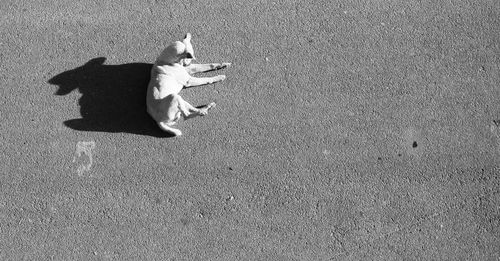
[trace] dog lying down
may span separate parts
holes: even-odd
[[[185,87],[192,87],[214,83],[225,80],[225,75],[219,75],[212,77],[208,77],[198,78],[191,76],[192,74],[225,68],[231,65],[230,63],[196,64],[190,62],[195,59],[193,49],[191,42],[191,34],[188,33],[182,41],[177,41],[166,47],[157,59],[153,66],[147,92],[147,111],[157,123],[162,130],[175,136],[182,135],[181,131],[172,127],[179,120],[181,116],[185,119],[207,115],[208,111],[216,105],[213,102],[200,108],[196,108],[184,100],[178,93]]]

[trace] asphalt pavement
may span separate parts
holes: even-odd
[[[128,1],[6,0],[0,1],[0,260],[499,260],[500,252],[500,2],[484,0],[419,1],[415,0],[311,1],[200,1],[132,0]],[[231,62],[231,67],[204,75],[226,74],[225,82],[181,91],[182,97],[196,107],[214,101],[218,105],[206,116],[178,123],[184,135],[174,138],[165,136],[146,113],[145,94],[152,62],[165,46],[191,32],[192,40],[198,63]]]

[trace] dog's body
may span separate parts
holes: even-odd
[[[198,116],[203,116],[207,114],[209,109],[215,106],[213,102],[201,108],[195,108],[184,100],[178,93],[185,87],[193,87],[217,82],[225,79],[225,75],[203,78],[198,78],[191,76],[191,74],[225,68],[231,64],[229,63],[201,64],[190,64],[194,58],[194,54],[192,46],[190,42],[192,36],[188,33],[182,42],[178,41],[166,47],[157,59],[153,66],[147,92],[147,111],[158,124],[162,130],[176,136],[181,135],[181,131],[171,127],[182,117],[186,119]]]

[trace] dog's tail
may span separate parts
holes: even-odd
[[[182,133],[180,130],[173,128],[167,124],[162,122],[158,122],[159,127],[164,131],[175,136],[179,136],[183,134]]]

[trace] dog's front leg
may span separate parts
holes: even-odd
[[[221,81],[222,81],[227,77],[224,75],[216,75],[218,76],[210,77],[200,77],[202,78],[190,77],[185,87],[188,87],[186,88],[197,86],[209,84]]]
[[[232,64],[230,63],[214,63],[210,64],[192,64],[187,67],[187,70],[189,74],[199,73],[201,72],[205,72],[222,69],[229,67]]]

